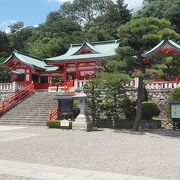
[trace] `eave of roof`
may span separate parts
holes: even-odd
[[[118,48],[119,44],[119,40],[114,40],[110,41],[94,42],[90,43],[82,44],[72,44],[67,52],[63,55],[55,57],[49,58],[46,59],[46,62],[56,61],[64,61],[79,60],[99,58],[104,58],[116,55],[115,49]],[[85,45],[87,45],[91,50],[92,48],[93,53],[81,54],[75,54],[80,51],[80,49]]]
[[[163,40],[159,43],[159,44],[149,51],[143,54],[142,57],[148,57],[154,54],[159,50],[161,49],[167,44],[172,47],[172,48],[177,50],[180,51],[180,46],[178,44],[171,40],[167,39]]]
[[[54,66],[55,67],[50,66],[52,67],[48,67],[48,65],[43,61],[45,60],[35,57],[31,56],[16,50],[14,50],[8,59],[3,62],[5,64],[9,62],[12,58],[15,58],[21,62],[27,65],[35,67],[45,71],[51,71],[56,70],[59,68]]]

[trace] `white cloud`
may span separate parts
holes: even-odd
[[[37,24],[32,27],[37,28],[39,27],[39,24]]]
[[[127,5],[128,3],[128,9],[138,10],[136,9],[138,9],[142,6],[143,0],[126,0],[124,1]]]
[[[0,29],[8,33],[10,32],[10,28],[8,26],[18,21],[14,20],[10,20],[12,19],[6,20],[4,20],[0,19]]]

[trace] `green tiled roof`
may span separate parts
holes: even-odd
[[[119,40],[113,40],[111,41],[107,41],[97,42],[87,43],[76,44],[72,44],[67,52],[63,55],[46,59],[47,62],[54,61],[61,61],[76,60],[85,59],[100,58],[104,58],[108,57],[113,56],[116,54],[115,49],[118,48],[119,44]],[[86,47],[92,50],[92,53],[80,54],[78,53],[82,50],[81,49],[85,48]]]
[[[43,59],[38,58],[34,57],[31,56],[16,50],[15,49],[8,59],[4,61],[4,65],[5,64],[14,57],[18,60],[24,63],[25,64],[32,66],[34,66],[41,69],[45,71],[53,71],[58,69],[58,67],[53,66],[49,66],[45,63]]]
[[[143,54],[142,57],[147,57],[152,55],[162,48],[164,47],[162,46],[165,46],[167,44],[171,46],[173,48],[180,51],[180,46],[173,41],[168,39],[164,39],[166,40],[161,41],[159,44],[149,51]]]

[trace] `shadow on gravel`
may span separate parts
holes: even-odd
[[[180,138],[180,130],[173,131],[172,129],[165,129],[151,130],[147,129],[149,130],[142,130],[136,131],[121,129],[123,130],[115,129],[114,132],[117,133],[122,133],[134,135],[156,135],[160,136],[171,137]]]
[[[171,129],[159,129],[157,130],[150,130],[146,131],[149,133],[147,134],[152,134],[162,136],[171,137],[180,138],[180,130],[179,129],[174,131]]]

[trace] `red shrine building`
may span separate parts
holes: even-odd
[[[145,65],[147,63],[151,63],[151,60],[150,59],[160,54],[167,54],[172,55],[170,54],[180,55],[180,46],[173,41],[168,39],[164,39],[166,40],[161,41],[159,44],[149,51],[143,54],[142,57],[144,60]],[[175,77],[174,81],[180,81],[180,73],[179,76]]]
[[[63,77],[65,83],[70,82],[74,84],[71,86],[81,87],[79,83],[84,82],[88,79],[95,76],[97,72],[104,71],[103,67],[101,67],[101,63],[103,60],[116,55],[115,49],[116,50],[120,44],[119,40],[114,40],[110,41],[96,42],[89,43],[87,42],[79,44],[72,44],[67,52],[63,55],[55,57],[48,58],[46,59],[42,59],[35,57],[29,55],[18,51],[13,51],[9,58],[4,62],[5,65],[11,68],[16,75],[17,76],[16,81],[23,84],[30,84],[33,80],[34,86],[35,84],[35,89],[46,89],[51,86],[52,80],[52,76],[59,75]],[[176,54],[180,55],[180,46],[171,40],[166,39],[162,41],[155,47],[151,50],[142,55],[144,62],[148,62],[148,59],[159,54]],[[180,81],[178,76],[176,80]]]
[[[116,54],[115,51],[119,45],[119,40],[113,40],[111,41],[95,42],[89,43],[87,42],[79,44],[72,44],[67,52],[63,55],[46,59],[42,59],[14,50],[8,59],[3,63],[7,66],[10,67],[17,76],[16,81],[25,84],[30,84],[33,80],[34,86],[35,84],[35,89],[47,89],[51,85],[52,75],[58,75],[62,76],[65,82],[70,82],[70,81],[74,83],[75,80],[86,80],[90,78],[95,76],[96,73],[105,70],[101,66],[101,61]]]

